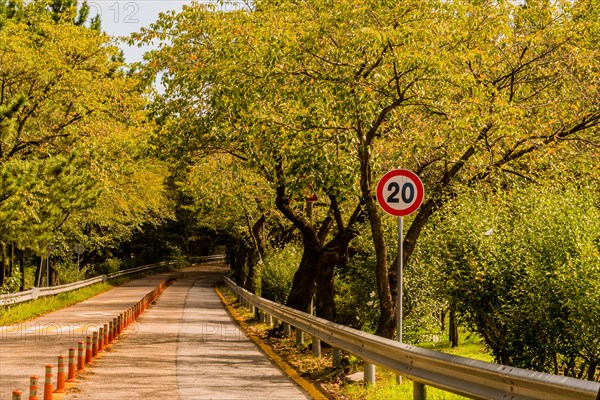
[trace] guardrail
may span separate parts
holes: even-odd
[[[311,335],[315,338],[356,356],[362,359],[367,363],[381,366],[413,380],[414,384],[413,399],[426,399],[425,385],[431,386],[474,399],[530,400],[534,399],[547,400],[600,400],[600,383],[517,368],[446,354],[401,343],[331,322],[259,297],[238,286],[227,277],[225,282],[244,304],[248,304],[261,310],[268,315]]]
[[[163,266],[167,266],[175,264],[174,262],[161,262],[114,272],[106,275],[102,275],[89,279],[68,284],[50,287],[33,288],[22,292],[0,295],[0,306],[16,304],[37,299],[37,298],[67,292],[119,277],[145,271]],[[213,262],[225,259],[223,255],[213,255],[215,256],[193,257],[190,260],[197,262]]]
[[[221,263],[225,261],[225,255],[223,254],[218,254],[218,255],[190,257],[190,262],[199,262],[206,263],[217,262]]]

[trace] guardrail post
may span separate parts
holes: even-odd
[[[284,336],[286,337],[290,337],[291,335],[291,327],[289,323],[285,322],[284,323]]]
[[[413,400],[426,400],[426,385],[423,384],[415,381],[413,381]]]
[[[341,365],[342,357],[342,351],[338,348],[334,348],[333,350],[332,363],[334,367],[337,367]]]
[[[363,380],[365,385],[374,384],[376,380],[375,375],[375,365],[367,362],[368,361],[364,361],[364,380]]]
[[[304,341],[304,332],[301,330],[297,328],[296,329],[296,345],[298,346],[302,346]]]
[[[320,358],[321,356],[321,341],[316,336],[312,335],[311,336],[312,342],[311,347],[312,345],[312,352],[314,356]]]
[[[269,325],[269,326],[273,325],[273,320],[272,315],[269,314],[265,312],[265,323]]]

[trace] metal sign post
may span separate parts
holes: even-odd
[[[377,198],[378,202],[385,212],[398,217],[398,247],[397,270],[397,341],[403,343],[403,217],[412,213],[417,210],[422,203],[424,192],[423,184],[417,175],[410,171],[406,170],[392,170],[385,174],[380,180],[377,186]],[[401,376],[397,375],[397,382],[401,383]]]
[[[398,249],[397,272],[397,332],[398,330],[397,338],[398,342],[403,343],[403,274],[403,218],[402,216],[398,218]]]
[[[77,259],[77,265],[79,271],[80,263],[80,255],[86,250],[84,245],[80,243],[76,243],[74,247],[74,251],[76,252],[78,258]]]

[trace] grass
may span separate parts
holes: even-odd
[[[52,296],[47,296],[23,303],[10,306],[0,307],[0,326],[9,325],[24,322],[54,311],[59,310],[88,299],[113,288],[113,287],[124,283],[127,279],[118,278],[109,282],[103,282],[69,292],[62,293]]]
[[[48,313],[62,309],[93,297],[125,283],[131,280],[147,275],[143,272],[129,276],[121,276],[106,282],[97,283],[83,288],[51,296],[47,296],[23,303],[9,306],[0,306],[0,326],[4,326],[28,321]],[[165,272],[174,269],[169,266],[164,266],[153,271],[153,273]]]
[[[345,355],[340,367],[332,367],[332,349],[323,344],[322,357],[318,358],[313,357],[310,345],[310,336],[301,347],[296,346],[294,337],[290,338],[283,337],[282,328],[272,328],[259,322],[255,316],[236,302],[235,297],[226,287],[218,288],[224,295],[229,306],[235,309],[240,319],[244,320],[253,334],[260,337],[262,341],[270,346],[285,362],[296,370],[304,378],[321,390],[325,395],[334,400],[372,400],[413,399],[413,382],[409,379],[403,377],[402,384],[397,385],[395,373],[381,368],[376,368],[376,385],[364,385],[362,381],[354,382],[346,377],[351,374],[362,370],[362,360],[350,355]],[[418,345],[421,347],[456,355],[486,361],[492,361],[492,357],[485,349],[478,337],[462,332],[461,336],[463,340],[458,347],[452,349],[449,341],[440,341],[436,343],[428,343]],[[427,400],[454,400],[467,398],[427,386]]]

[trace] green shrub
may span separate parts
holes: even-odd
[[[279,303],[285,303],[292,287],[293,279],[295,273],[299,265],[302,254],[302,247],[295,244],[289,244],[282,249],[272,250],[266,256],[260,272],[261,276],[261,295],[266,298],[270,299]]]
[[[597,188],[566,185],[560,186],[531,186],[510,192],[495,193],[492,197],[483,193],[471,193],[456,201],[441,218],[433,230],[424,234],[437,244],[429,248],[430,265],[440,270],[445,281],[445,291],[464,321],[482,336],[498,362],[519,367],[549,372],[559,372],[580,378],[599,379],[596,367],[600,361],[600,249],[600,211],[597,206]],[[490,229],[494,229],[491,235],[483,234]]]
[[[349,326],[372,333],[376,331],[380,314],[379,301],[377,293],[375,270],[375,260],[374,255],[364,255],[364,254],[350,258],[347,268],[341,271],[337,271],[335,283],[337,316],[337,322]]]
[[[59,285],[85,280],[88,270],[86,267],[79,269],[76,262],[64,260],[61,263],[57,263],[52,266],[56,272],[56,284]]]
[[[101,275],[105,275],[119,271],[121,268],[122,263],[120,259],[116,258],[109,258],[104,261],[97,269],[97,273]]]
[[[18,292],[20,288],[21,282],[21,274],[19,270],[14,270],[12,276],[5,278],[5,282],[0,288],[0,294]]]
[[[179,269],[188,267],[192,265],[188,258],[181,254],[179,254],[171,258],[171,261],[175,263],[175,268]]]

